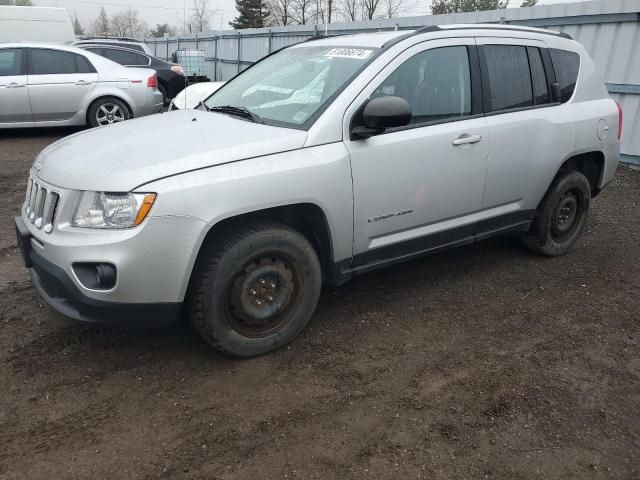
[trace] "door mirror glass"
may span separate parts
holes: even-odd
[[[355,126],[352,130],[352,139],[361,139],[368,138],[374,135],[382,133],[389,128],[399,127],[408,125],[412,116],[411,108],[408,102],[402,98],[394,96],[384,96],[372,99],[366,104],[362,112],[362,125]]]

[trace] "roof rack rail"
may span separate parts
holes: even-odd
[[[531,30],[536,27],[518,26],[513,26],[500,24],[500,28],[496,28],[491,24],[486,24],[486,26],[482,25],[456,26],[455,27],[443,28],[437,25],[425,26],[417,29],[404,35],[399,36],[386,42],[381,48],[387,48],[400,42],[410,37],[421,34],[442,31],[468,30],[472,29],[481,30],[505,30],[535,33],[554,36],[574,40],[571,36],[566,33],[541,29]]]

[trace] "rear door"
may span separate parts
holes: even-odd
[[[498,207],[505,215],[504,220],[514,222],[531,217],[555,174],[554,167],[573,146],[573,128],[564,105],[554,102],[550,95],[551,85],[555,78],[546,46],[542,41],[508,38],[478,38],[485,108],[489,131],[489,156],[483,205],[485,209]]]
[[[30,98],[34,121],[63,121],[72,118],[83,106],[87,98],[95,86],[98,79],[98,75],[94,67],[86,57],[72,52],[52,49],[38,48],[30,48],[29,53],[28,93]]]
[[[26,51],[21,48],[4,48],[0,50],[0,123],[10,123],[31,122],[32,118],[31,105],[30,107],[27,85]]]

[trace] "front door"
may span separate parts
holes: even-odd
[[[38,122],[49,121],[61,121],[70,119],[79,111],[95,86],[98,76],[94,68],[84,56],[75,53],[59,50],[34,48],[29,51],[29,66],[28,89],[34,120]]]
[[[23,48],[4,48],[0,50],[0,123],[9,123],[32,122],[32,115],[27,88],[26,61],[26,56]]]
[[[410,48],[387,65],[349,108],[345,117],[345,141],[351,157],[354,195],[354,266],[372,265],[377,262],[404,258],[470,237],[474,232],[476,213],[481,210],[487,159],[487,123],[481,111],[478,59],[474,39],[432,40]],[[349,123],[367,99],[385,95],[403,97],[412,107],[412,120],[408,126],[388,130],[384,133],[364,140],[350,140],[348,134]]]

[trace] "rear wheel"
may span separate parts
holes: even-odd
[[[159,82],[158,86],[158,90],[162,93],[163,103],[163,105],[166,106],[170,103],[170,100],[168,96],[166,88],[161,84]]]
[[[119,99],[111,97],[106,97],[96,100],[90,107],[88,113],[88,122],[91,127],[103,126],[127,120],[131,117],[128,107]]]
[[[319,260],[313,247],[300,233],[286,226],[271,222],[257,224],[238,229],[233,233],[217,238],[212,246],[203,252],[193,277],[189,299],[192,323],[201,336],[215,348],[229,355],[248,357],[263,354],[276,349],[292,341],[305,327],[314,311],[319,297],[321,286],[321,272]]]
[[[576,171],[565,171],[559,173],[552,183],[537,210],[535,219],[529,232],[523,235],[524,244],[536,252],[548,256],[559,256],[570,250],[582,233],[586,224],[590,205],[591,191],[589,182],[584,175]]]

